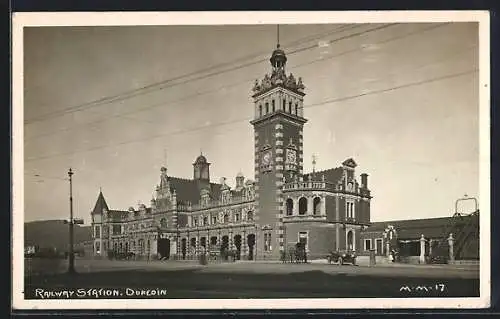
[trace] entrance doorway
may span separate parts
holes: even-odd
[[[170,240],[166,238],[162,239],[158,239],[157,253],[159,254],[159,258],[161,259],[166,258],[164,259],[169,259],[170,255]]]
[[[237,235],[235,236],[234,237],[234,244],[236,248],[236,259],[239,260],[240,260],[241,256],[241,251],[242,237],[241,235]]]
[[[185,259],[187,250],[187,242],[186,238],[183,238],[181,241],[181,247],[182,259]]]
[[[248,254],[248,260],[253,260],[254,258],[255,237],[255,234],[249,234],[247,237],[248,249],[249,253]]]
[[[354,241],[353,237],[353,232],[351,231],[350,230],[347,234],[347,249],[350,250],[354,250],[354,246],[353,245]]]
[[[227,254],[229,247],[229,237],[226,235],[222,237],[222,240],[220,248],[221,255],[223,256],[226,261],[228,257]]]
[[[383,255],[383,244],[382,239],[376,239],[376,247],[375,245],[376,253],[379,255]]]

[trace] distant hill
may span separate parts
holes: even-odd
[[[69,243],[69,232],[68,225],[62,220],[46,220],[44,221],[38,221],[28,222],[24,224],[24,228],[25,246],[29,246],[33,245],[42,248],[55,247],[57,250],[66,251]],[[86,226],[74,225],[74,241],[75,245],[82,242],[91,240],[91,230],[90,226]]]

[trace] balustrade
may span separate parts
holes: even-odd
[[[320,182],[314,181],[311,181],[307,182],[296,182],[288,183],[284,184],[283,189],[286,190],[300,190],[309,189],[328,190],[333,190],[335,189],[333,184],[325,182],[319,181]]]

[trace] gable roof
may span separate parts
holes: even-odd
[[[174,190],[176,191],[177,201],[184,204],[188,202],[194,204],[199,202],[201,189],[207,184],[201,183],[196,180],[186,179],[175,177],[168,176],[172,192]],[[214,183],[210,183],[210,193],[212,198],[216,199],[220,197],[220,192],[221,184]]]
[[[93,210],[91,214],[93,215],[96,214],[101,214],[103,210],[104,209],[109,210],[108,206],[101,191],[100,192]]]
[[[308,173],[303,175],[304,179],[308,179],[310,175],[311,176],[316,180],[321,180],[321,179],[324,174],[325,178],[325,181],[329,183],[334,183],[334,184],[340,181],[343,175],[343,169],[340,167],[336,167],[338,168],[333,168],[321,171],[317,171],[313,173]]]
[[[353,168],[357,167],[357,163],[353,160],[355,159],[350,158],[346,160],[342,163],[342,165]]]
[[[108,218],[109,218],[114,222],[121,222],[126,220],[128,216],[129,212],[127,211],[115,210],[111,210],[109,211],[108,212]]]
[[[398,234],[398,238],[403,239],[416,239],[420,238],[422,234],[427,238],[440,238],[448,235],[444,233],[449,230],[449,226],[453,223],[464,224],[467,222],[467,218],[472,218],[469,216],[463,216],[462,219],[456,219],[453,217],[444,217],[420,219],[408,220],[399,220],[379,222],[375,222],[364,231],[367,232],[383,232],[389,224],[390,225],[394,226]]]

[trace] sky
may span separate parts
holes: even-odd
[[[233,185],[238,171],[253,180],[253,129],[249,121],[253,116],[251,89],[254,81],[270,71],[269,57],[277,42],[276,25],[216,26],[159,26],[33,27],[24,29],[24,122],[25,220],[65,219],[69,212],[67,170],[73,168],[74,214],[88,222],[100,188],[111,209],[123,209],[143,203],[148,205],[159,179],[160,167],[165,165],[170,175],[192,179],[192,164],[201,151],[211,163],[211,179],[215,182],[226,176],[229,185]],[[453,215],[456,200],[466,194],[477,197],[479,186],[479,151],[478,28],[477,23],[456,23],[440,24],[280,25],[280,42],[288,57],[287,71],[303,78],[305,90],[304,116],[309,120],[304,129],[304,171],[312,171],[312,155],[316,155],[316,171],[336,167],[351,156],[358,164],[356,174],[367,173],[372,194],[371,221],[440,217]],[[129,92],[137,92],[120,99],[101,100]],[[459,206],[459,210],[470,211],[470,206]]]

